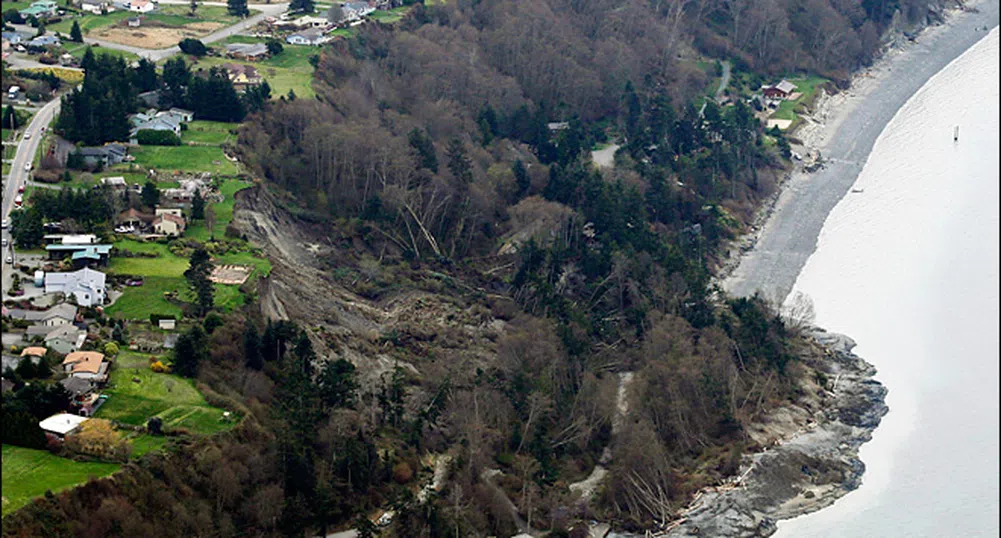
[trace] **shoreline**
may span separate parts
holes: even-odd
[[[802,140],[807,153],[820,155],[820,170],[806,171],[807,163],[798,164],[783,180],[756,215],[748,233],[734,241],[714,280],[730,295],[746,296],[758,291],[781,308],[810,255],[815,250],[821,229],[834,206],[851,190],[881,133],[901,108],[928,81],[998,25],[998,5],[984,0],[948,10],[943,23],[925,27],[915,36],[897,34],[872,66],[853,75],[850,88],[833,95],[823,94],[793,136]],[[868,441],[888,409],[885,403],[887,388],[875,380],[876,368],[850,351],[856,345],[849,337],[811,327],[812,340],[826,352],[827,359],[806,358],[807,365],[829,377],[817,387],[820,399],[805,400],[772,412],[767,422],[805,422],[804,426],[760,452],[744,457],[737,477],[728,484],[700,492],[678,520],[657,536],[770,536],[778,530],[775,522],[822,510],[861,485],[865,465],[858,457],[859,446]]]
[[[775,193],[764,203],[754,219],[749,232],[731,243],[729,256],[723,260],[714,281],[731,296],[750,296],[757,290],[780,307],[789,294],[802,268],[815,249],[820,232],[831,210],[850,190],[862,169],[876,140],[896,113],[927,81],[998,25],[999,5],[988,0],[967,3],[966,9],[953,8],[946,10],[944,23],[925,27],[914,37],[893,36],[892,42],[871,66],[854,74],[849,88],[832,95],[823,94],[794,136],[801,139],[808,152],[817,151],[822,157],[822,167],[811,172],[798,165],[786,175]]]

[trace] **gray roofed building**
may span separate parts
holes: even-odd
[[[74,322],[78,309],[74,306],[66,303],[62,303],[47,310],[42,311],[15,309],[10,310],[9,314],[14,319],[19,319],[34,322],[42,322],[50,327]]]
[[[105,167],[120,163],[124,160],[127,155],[127,148],[120,144],[111,143],[103,146],[87,147],[80,148],[78,151],[83,158],[85,163],[90,166],[94,166],[99,162]]]
[[[93,390],[94,386],[91,380],[75,376],[71,376],[60,381],[60,383],[72,396],[77,396],[86,394]]]
[[[173,132],[176,136],[180,137],[181,131],[181,121],[179,117],[168,114],[164,114],[136,124],[130,131],[130,143],[134,144],[138,143],[137,136],[138,132],[143,130],[164,131],[168,131]]]
[[[72,325],[63,325],[56,328],[45,336],[44,340],[47,347],[54,350],[59,353],[66,354],[79,350],[86,340],[87,332]]]
[[[89,268],[85,268],[74,272],[58,273],[45,273],[45,293],[54,293],[59,292],[63,293],[68,297],[73,295],[80,306],[101,306],[104,302],[106,289],[105,285],[106,277],[104,273]]]
[[[264,43],[255,43],[251,44],[243,43],[234,43],[225,45],[228,56],[236,58],[242,58],[250,60],[257,60],[267,57],[269,53],[267,47]]]
[[[137,99],[141,102],[143,106],[148,107],[158,107],[159,105],[161,94],[159,90],[154,90],[152,91],[145,92],[137,94]]]

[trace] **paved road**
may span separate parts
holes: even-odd
[[[47,127],[58,112],[61,103],[61,99],[55,99],[45,105],[35,114],[24,133],[30,133],[30,137],[26,141],[23,137],[20,142],[9,174],[4,184],[1,215],[4,221],[8,221],[17,195],[18,188],[26,184],[29,174],[25,169],[25,164],[32,163],[41,139],[40,131],[43,126]],[[4,293],[9,289],[13,272],[11,265],[5,263],[8,257],[15,257],[11,239],[9,227],[2,230],[2,238],[7,240],[8,246],[3,249],[2,289]]]
[[[276,17],[287,11],[288,3],[277,3],[275,4],[255,4],[252,9],[261,10],[258,14],[243,20],[231,26],[222,29],[200,39],[204,43],[209,44],[243,32],[259,23],[269,16]],[[180,52],[179,47],[174,46],[163,49],[148,49],[126,45],[105,40],[84,37],[84,42],[93,45],[130,52],[155,62],[169,57]],[[177,4],[188,5],[186,0],[160,0],[160,4]],[[199,2],[199,5],[226,7],[226,2]]]

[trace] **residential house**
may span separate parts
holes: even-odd
[[[60,381],[60,383],[71,396],[70,406],[79,416],[86,417],[93,416],[94,412],[101,404],[105,400],[98,394],[94,393],[95,386],[92,380],[76,376],[70,376]]]
[[[308,15],[289,21],[292,23],[298,28],[319,28],[324,29],[330,27],[331,23],[327,18]]]
[[[96,263],[102,265],[106,264],[109,258],[112,245],[108,244],[92,245],[58,244],[50,244],[45,247],[48,254],[49,259],[56,260],[69,258],[80,265],[86,265],[90,263]]]
[[[779,83],[772,86],[767,86],[761,89],[765,97],[773,99],[788,99],[793,92],[797,89],[797,86],[787,80],[783,79]]]
[[[234,88],[238,91],[244,91],[249,86],[260,84],[262,79],[255,67],[247,65],[228,63],[224,63],[221,67],[225,70],[229,79],[233,84]]]
[[[137,98],[142,104],[142,106],[149,107],[154,107],[154,108],[159,106],[161,94],[160,90],[151,90],[153,91],[143,92],[138,94]]]
[[[62,363],[66,373],[70,376],[93,381],[101,382],[106,380],[110,363],[106,358],[104,354],[93,351],[75,351],[66,355]]]
[[[19,11],[20,15],[25,18],[32,16],[39,18],[51,17],[57,15],[58,7],[56,0],[37,0],[31,4],[28,8]]]
[[[26,357],[43,358],[46,354],[48,350],[45,347],[35,346],[24,348],[21,353],[21,358]]]
[[[8,42],[12,45],[16,45],[22,42],[22,36],[17,32],[5,32],[7,31],[1,33],[2,39]]]
[[[134,123],[134,127],[130,130],[130,143],[134,144],[138,144],[137,136],[138,132],[143,130],[166,131],[173,132],[176,136],[180,137],[181,133],[181,125],[182,121],[177,116],[169,114],[155,116],[151,119],[137,123]]]
[[[39,422],[39,427],[46,432],[46,436],[61,440],[67,436],[79,431],[81,424],[90,419],[78,415],[74,415],[66,413],[61,413],[47,418]]]
[[[178,204],[189,204],[193,199],[193,192],[182,188],[161,189],[161,199],[163,200],[172,202]]]
[[[100,179],[101,185],[111,187],[113,190],[120,191],[126,190],[128,186],[126,181],[124,177],[120,176],[115,176],[111,177],[105,177]]]
[[[95,147],[82,147],[78,151],[87,166],[97,166],[99,162],[102,167],[106,167],[123,162],[129,153],[124,145],[116,143],[111,143],[103,146]]]
[[[129,10],[133,12],[140,13],[148,13],[154,10],[155,7],[153,2],[150,0],[131,0],[129,6]]]
[[[81,0],[80,7],[82,11],[97,14],[109,13],[117,10],[113,3],[107,0]]]
[[[324,35],[323,30],[316,28],[310,28],[290,35],[286,38],[286,42],[293,45],[310,45],[314,46],[323,44],[330,39]]]
[[[80,245],[97,244],[97,236],[94,234],[47,234],[43,236],[43,242],[47,245],[53,244],[72,245]]]
[[[177,118],[180,122],[185,123],[190,122],[194,120],[194,111],[173,107],[166,111],[157,112],[157,117],[168,115]]]
[[[152,221],[153,228],[156,233],[168,236],[179,236],[184,233],[185,225],[185,221],[183,217],[178,216],[171,214],[161,214]]]
[[[71,376],[60,381],[60,384],[74,397],[88,394],[93,390],[94,386],[91,380],[80,377]]]
[[[77,271],[61,273],[48,272],[45,276],[45,293],[63,293],[68,297],[73,296],[78,304],[82,306],[99,306],[104,304],[106,289],[105,285],[106,277],[104,273],[89,268],[85,268]]]
[[[127,26],[132,28],[141,27],[142,16],[135,16],[127,19]]]
[[[64,325],[55,328],[44,337],[45,346],[61,354],[66,354],[74,352],[80,349],[86,340],[87,334],[86,332],[72,325]]]
[[[73,66],[77,63],[77,59],[69,53],[65,53],[60,56],[59,61],[61,66]]]
[[[62,303],[45,310],[38,311],[32,310],[11,309],[10,314],[10,318],[33,322],[49,328],[61,325],[70,324],[76,322],[77,310],[75,306],[66,303]],[[45,348],[26,348],[33,350],[41,350],[40,356],[44,356],[45,352]]]
[[[142,213],[132,207],[130,209],[120,213],[117,219],[117,223],[120,225],[129,226],[141,226],[150,223],[154,217],[150,215]]]
[[[38,365],[41,361],[44,354],[42,356],[26,355],[19,356],[5,355],[0,356],[0,364],[2,364],[0,371],[6,371],[7,369],[16,370],[23,360],[30,360],[33,364]]]
[[[183,217],[183,212],[181,208],[171,207],[157,207],[155,210],[155,216],[160,216],[169,214],[178,217]]]
[[[358,20],[372,12],[376,9],[367,2],[351,1],[349,2],[344,2],[340,4],[343,13],[348,21]]]
[[[27,44],[30,47],[35,47],[42,48],[50,46],[58,46],[62,43],[59,38],[53,35],[41,35],[43,36],[38,36],[30,40]]]
[[[234,43],[225,45],[227,57],[255,61],[267,58],[269,54],[267,47],[264,43],[255,43],[251,44],[239,43]]]

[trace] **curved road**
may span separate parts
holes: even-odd
[[[287,10],[288,3],[276,3],[274,4],[253,4],[250,8],[261,11],[256,15],[245,19],[235,24],[212,33],[200,39],[204,44],[212,43],[242,32],[256,25],[269,16],[276,17]],[[84,37],[84,42],[92,45],[129,52],[148,59],[155,62],[171,56],[181,51],[177,45],[162,49],[149,49],[131,46],[104,40]],[[187,5],[189,2],[182,0],[160,0],[161,4]],[[199,6],[208,6],[227,7],[226,2],[199,2]]]
[[[24,132],[31,134],[28,139],[21,138],[10,172],[4,184],[1,214],[4,222],[8,221],[18,189],[26,184],[29,174],[25,169],[26,164],[32,163],[42,137],[40,133],[42,127],[47,127],[57,114],[62,100],[57,97],[42,107],[34,116]],[[2,290],[4,296],[10,287],[13,271],[12,265],[6,263],[7,256],[14,257],[14,252],[9,227],[2,230],[2,236],[9,245],[3,249]]]

